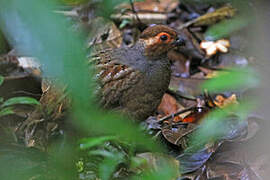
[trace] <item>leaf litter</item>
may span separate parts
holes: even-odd
[[[129,145],[124,145],[109,139],[92,148],[90,155],[100,166],[91,171],[91,163],[84,167],[80,173],[81,179],[88,179],[107,176],[96,169],[107,167],[100,162],[114,162],[110,171],[115,179],[122,177],[128,177],[132,174],[141,173],[148,168],[158,169],[160,158],[170,159],[173,165],[181,174],[181,178],[194,179],[260,179],[260,174],[265,173],[259,169],[266,163],[258,158],[248,158],[253,157],[248,151],[242,151],[257,135],[264,120],[255,116],[248,116],[241,120],[242,115],[230,110],[224,117],[224,121],[218,122],[212,127],[222,127],[223,131],[218,133],[218,139],[209,139],[204,142],[192,141],[194,136],[198,135],[209,115],[216,110],[221,110],[234,105],[241,105],[242,92],[235,91],[215,92],[202,90],[201,85],[208,80],[219,76],[219,72],[227,72],[228,68],[243,67],[243,59],[246,67],[249,63],[239,48],[232,51],[230,47],[235,45],[227,40],[221,39],[214,41],[206,41],[203,33],[210,34],[206,29],[219,22],[230,21],[233,16],[237,16],[238,10],[230,5],[220,6],[207,4],[203,6],[199,4],[194,6],[176,1],[161,1],[147,0],[146,2],[134,2],[134,12],[130,4],[122,4],[117,8],[125,8],[125,13],[116,8],[116,14],[111,15],[112,21],[106,22],[101,17],[96,19],[95,11],[92,3],[74,7],[69,11],[74,13],[60,12],[73,20],[75,29],[90,34],[95,34],[94,38],[88,38],[86,46],[98,49],[105,48],[113,48],[132,45],[136,40],[141,29],[137,26],[141,23],[148,25],[155,23],[164,23],[178,30],[185,40],[185,45],[168,55],[173,63],[172,68],[173,72],[169,89],[164,96],[155,116],[148,118],[144,123],[148,133],[153,135],[155,140],[160,140],[169,151],[169,158],[166,154],[158,155],[151,152],[138,153],[131,151]],[[4,99],[23,94],[28,94],[40,101],[41,106],[36,109],[17,106],[18,110],[13,114],[0,119],[11,119],[15,125],[8,125],[16,135],[15,142],[22,141],[28,147],[33,147],[45,151],[51,140],[56,134],[60,135],[64,128],[61,123],[65,120],[70,103],[64,92],[65,87],[54,87],[53,83],[46,83],[46,79],[41,81],[40,73],[36,73],[36,67],[24,68],[20,67],[17,59],[19,55],[12,56],[6,55],[0,58],[1,75],[5,78],[0,88],[0,92],[7,89],[15,89],[15,93],[0,93]],[[23,86],[25,81],[32,82],[30,87]],[[134,167],[129,163],[134,161],[141,162]],[[237,28],[234,36],[242,37]],[[86,176],[87,172],[93,172],[94,176]],[[21,115],[21,111],[25,112],[28,116]],[[105,158],[115,157],[110,161]],[[96,27],[95,31],[89,27]],[[97,24],[103,24],[99,28]],[[129,159],[132,153],[133,159]],[[6,122],[2,125],[7,127]],[[88,162],[86,157],[83,161]],[[270,157],[262,155],[259,157]],[[126,21],[124,25],[120,24]]]

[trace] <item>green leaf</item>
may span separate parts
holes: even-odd
[[[107,180],[111,177],[113,172],[114,172],[116,168],[119,164],[124,162],[125,158],[124,159],[124,154],[120,152],[110,152],[112,151],[97,149],[99,150],[93,150],[88,152],[88,155],[91,156],[101,156],[104,158],[102,162],[99,165],[99,177],[102,179]]]
[[[131,157],[130,162],[130,168],[133,169],[140,167],[144,166],[142,165],[147,165],[147,160],[145,158],[134,156],[136,157]]]
[[[91,75],[93,76],[92,68],[87,67],[87,54],[84,41],[86,38],[74,33],[66,18],[61,15],[54,12],[58,7],[52,1],[34,0],[0,0],[0,25],[5,35],[12,45],[20,53],[29,55],[38,58],[43,66],[44,75],[58,79],[62,84],[67,85],[67,89],[72,99],[71,111],[73,112],[69,118],[73,120],[74,124],[82,127],[79,130],[86,132],[99,132],[103,134],[114,134],[133,143],[139,144],[152,150],[159,150],[160,146],[157,145],[150,137],[146,135],[139,129],[139,125],[132,122],[116,114],[112,115],[103,111],[98,110],[97,104],[93,100],[94,94],[89,92],[94,92],[94,81]],[[61,141],[58,149],[54,151],[50,151],[49,170],[45,169],[45,171],[53,172],[51,173],[57,177],[51,176],[55,179],[75,179],[74,177],[76,170],[74,167],[74,158],[78,156],[73,152],[73,148],[67,148],[68,142],[63,144]],[[104,0],[104,12],[98,11],[105,16],[109,16],[113,7],[109,4],[115,4],[116,1]],[[0,162],[0,166],[5,167],[5,162]],[[71,138],[64,138],[68,141]],[[14,170],[14,174],[17,174]]]
[[[222,21],[210,27],[205,33],[205,40],[212,41],[223,38],[227,37],[233,33],[234,32],[238,31],[243,28],[247,26],[250,20],[249,18],[245,17],[238,17],[231,19]]]
[[[117,166],[118,165],[124,161],[124,155],[120,153],[112,153],[112,155],[105,158],[101,164],[100,163],[99,170],[99,175],[101,179],[107,180],[112,179],[109,177],[111,177]]]
[[[0,54],[3,54],[8,53],[9,49],[10,49],[5,37],[4,36],[1,30],[0,31]],[[0,84],[1,86],[1,82]]]
[[[254,87],[259,84],[259,78],[255,76],[255,73],[249,69],[233,69],[232,71],[228,72],[221,72],[217,78],[214,78],[206,82],[202,85],[202,89],[206,89],[210,91],[215,91],[213,92],[228,90],[232,91],[233,90],[238,90],[243,88],[247,88]]]
[[[4,77],[0,75],[0,87],[4,81]]]
[[[8,107],[6,108],[4,108],[0,110],[0,117],[12,114],[14,114],[14,110],[13,112],[12,108]]]
[[[148,168],[144,170],[142,174],[138,175],[136,175],[130,179],[134,180],[142,180],[140,179],[147,180],[166,180],[177,179],[178,176],[179,178],[179,173],[178,168],[179,168],[174,162],[169,159],[165,157],[161,157],[160,159],[157,159],[152,163],[156,163],[153,168],[148,169]]]
[[[107,141],[114,140],[117,138],[114,136],[103,136],[101,137],[94,137],[81,139],[80,144],[80,149],[82,150],[91,148],[102,144]]]
[[[128,19],[124,19],[119,26],[120,29],[122,29],[127,26],[127,25],[131,23],[132,22]]]
[[[185,151],[188,152],[194,152],[198,150],[201,146],[202,145],[207,143],[210,141],[215,142],[221,138],[223,139],[236,132],[234,128],[239,127],[237,126],[246,119],[248,112],[250,112],[253,107],[254,109],[254,104],[249,102],[250,103],[244,103],[244,102],[240,105],[231,105],[227,107],[222,109],[218,109],[209,113],[203,120],[199,128],[193,133],[192,134],[190,142],[190,148]],[[233,119],[234,116],[230,116],[233,114],[237,115],[237,119]],[[234,122],[232,127],[232,122]]]
[[[36,99],[29,97],[13,97],[15,98],[11,98],[5,101],[1,106],[2,107],[10,106],[12,105],[19,104],[36,105],[40,105],[39,101],[36,100]]]

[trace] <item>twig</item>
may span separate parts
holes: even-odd
[[[142,23],[140,19],[137,14],[136,10],[135,9],[133,0],[130,0],[131,7],[132,11],[135,15],[137,20],[139,23],[139,24],[143,24]]]
[[[136,21],[136,23],[141,24],[143,26],[145,26],[145,24],[159,24],[165,22],[167,18],[167,16],[166,14],[156,13],[140,13],[135,15],[134,13],[126,14],[122,15],[124,14],[117,13],[119,14],[113,14],[112,13],[111,18],[118,21],[121,21],[125,19],[127,20]],[[138,21],[136,17],[137,15],[141,22],[139,22]]]
[[[12,94],[20,94],[31,95],[36,97],[40,97],[42,95],[38,93],[33,93],[21,90],[19,90],[17,91],[12,92]]]
[[[79,16],[77,12],[75,11],[70,10],[72,11],[61,11],[55,10],[54,13],[62,14],[66,16],[73,17],[78,17]]]
[[[182,95],[179,93],[169,89],[165,92],[177,98],[178,99],[179,98],[188,100],[192,101],[196,101],[198,100],[194,97],[189,97]]]
[[[160,123],[164,121],[179,115],[180,114],[193,110],[195,110],[200,108],[202,107],[192,107],[182,110],[179,111],[175,113],[173,113],[164,117],[157,121],[157,123]]]

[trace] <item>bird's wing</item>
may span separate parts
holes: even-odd
[[[105,51],[101,51],[96,54],[92,56],[91,63],[95,68],[96,72],[96,78],[98,86],[97,95],[101,105],[106,108],[114,108],[120,106],[119,101],[123,95],[124,92],[135,84],[141,76],[141,72],[133,68],[121,63],[121,59],[113,54],[113,50],[107,50]]]

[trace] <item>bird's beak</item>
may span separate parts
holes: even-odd
[[[179,35],[173,43],[174,46],[184,46],[185,44],[185,40],[181,37]]]

